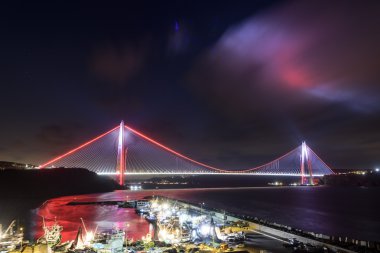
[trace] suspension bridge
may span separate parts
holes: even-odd
[[[283,176],[291,176],[300,177],[301,183],[312,182],[312,178],[334,173],[327,164],[323,162],[314,151],[307,146],[305,142],[289,152],[278,158],[263,165],[242,170],[227,170],[219,168],[197,161],[174,150],[156,141],[142,133],[126,125],[122,122],[118,126],[71,150],[40,165],[39,168],[69,167],[85,168],[102,175],[116,175],[120,184],[123,185],[125,181],[125,175],[211,175],[224,174],[228,175]]]

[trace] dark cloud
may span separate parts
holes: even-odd
[[[173,23],[171,28],[168,34],[167,50],[170,55],[176,55],[185,53],[189,46],[190,46],[191,34],[187,26],[186,26],[184,21],[180,22],[182,21],[175,20]]]
[[[92,58],[90,62],[90,72],[105,83],[110,85],[123,86],[127,85],[129,80],[141,71],[146,60],[148,48],[145,41],[133,43],[128,42],[120,46],[111,45],[111,44],[104,46],[99,46],[94,49]]]
[[[67,123],[65,124],[50,124],[41,126],[35,136],[34,144],[39,143],[36,145],[40,150],[44,150],[44,159],[48,159],[53,156],[61,154],[75,147],[88,140],[87,138],[93,138],[93,136],[86,134],[84,130],[86,128],[81,124],[73,122]],[[44,160],[38,157],[34,162],[42,163]]]
[[[49,125],[47,126],[43,126],[40,131],[36,136],[38,140],[49,145],[60,145],[67,142],[69,139],[73,138],[71,131],[69,131],[60,125]]]

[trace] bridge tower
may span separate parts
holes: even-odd
[[[309,157],[308,150],[308,146],[307,148],[306,142],[302,142],[301,149],[301,156],[300,160],[301,169],[301,184],[305,184],[307,180],[305,173],[305,161],[308,170],[309,176],[308,174],[309,184],[312,185],[313,185],[313,177],[312,170],[311,161]]]
[[[123,186],[125,182],[125,177],[124,173],[126,168],[126,152],[124,140],[125,139],[124,132],[125,127],[124,122],[125,121],[121,121],[119,128],[118,145],[118,153],[117,158],[118,162],[117,163],[116,172],[119,172],[119,180],[118,180],[120,185]]]
[[[301,147],[300,164],[301,180],[300,184],[302,185],[305,184],[305,169],[304,165],[305,161],[304,162],[305,157],[304,152],[305,152],[304,147],[304,143],[303,141]]]

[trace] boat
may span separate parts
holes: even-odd
[[[94,231],[88,230],[82,218],[81,217],[82,226],[78,228],[78,231],[76,237],[68,251],[71,253],[124,253],[125,236],[126,234],[124,230],[116,228],[109,230],[98,232],[98,227],[97,225]]]
[[[125,231],[120,229],[115,228],[110,231],[106,231],[97,233],[94,235],[94,239],[91,242],[91,247],[95,249],[96,252],[101,253],[123,253],[124,251],[123,244],[124,246],[125,236]]]
[[[3,233],[0,225],[0,253],[3,253],[11,251],[22,247],[23,242],[23,230],[21,227],[19,230],[15,230],[16,222],[14,219]]]
[[[59,247],[62,239],[61,232],[63,229],[63,227],[59,225],[57,221],[55,220],[54,224],[51,226],[46,226],[45,220],[43,216],[43,225],[44,235],[38,239],[37,238],[37,243],[43,244],[47,244],[50,248],[57,247]]]
[[[148,222],[153,223],[157,221],[157,217],[154,215],[146,215],[145,218]]]

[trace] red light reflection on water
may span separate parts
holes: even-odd
[[[125,230],[128,238],[132,238],[137,240],[149,233],[153,234],[152,226],[142,217],[135,213],[134,209],[130,208],[119,208],[114,205],[67,205],[71,201],[80,202],[102,201],[111,200],[116,200],[114,199],[108,199],[106,194],[88,194],[90,195],[71,196],[56,198],[45,202],[38,210],[35,223],[34,234],[35,240],[43,235],[42,223],[43,223],[42,217],[44,217],[47,226],[53,225],[55,220],[63,227],[62,236],[62,241],[74,240],[79,227],[82,225],[80,218],[82,218],[88,230],[94,231],[97,225],[99,231],[111,229],[114,227],[120,228]],[[120,193],[117,200],[126,200],[124,193]]]

